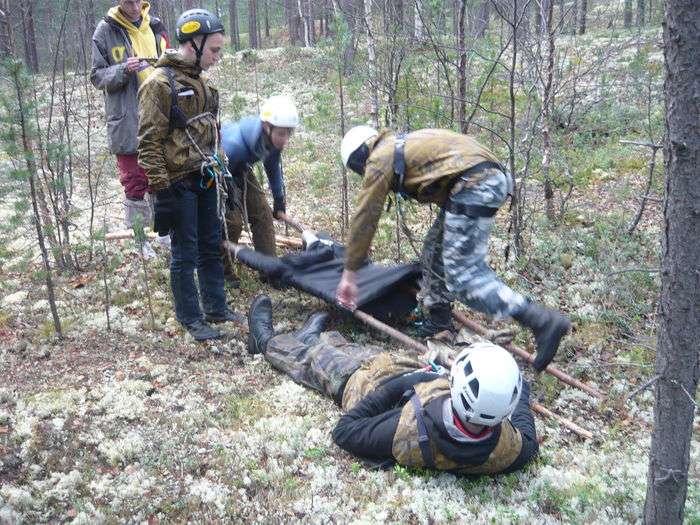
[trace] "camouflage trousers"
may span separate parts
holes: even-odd
[[[273,223],[272,213],[264,192],[256,180],[252,170],[247,169],[235,175],[234,182],[229,189],[229,204],[225,216],[229,242],[237,243],[240,238],[244,225],[244,212],[247,213],[247,217],[255,250],[268,255],[276,255],[275,233]],[[224,270],[225,274],[233,273],[227,256],[224,256]]]
[[[348,342],[338,331],[322,332],[314,344],[307,344],[295,338],[294,333],[276,335],[268,342],[265,358],[275,368],[288,375],[296,382],[331,397],[340,405],[344,388],[350,376],[364,364],[383,351],[380,347],[364,346]]]
[[[423,275],[419,299],[423,308],[430,309],[440,305],[450,304],[454,299],[495,319],[502,319],[518,313],[527,304],[525,298],[505,285],[496,275],[486,262],[489,235],[494,221],[494,217],[475,217],[453,214],[443,209],[428,232],[424,244],[422,257]],[[491,208],[500,208],[511,190],[511,177],[494,168],[484,179],[471,186],[466,186],[448,198],[457,204],[485,206]]]

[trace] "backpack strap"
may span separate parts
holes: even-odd
[[[404,184],[406,167],[405,158],[405,151],[406,133],[400,133],[395,136],[395,143],[393,164],[394,176],[394,180],[392,190],[398,194],[405,195],[405,191]]]
[[[419,435],[419,445],[424,463],[429,468],[435,468],[434,456],[430,447],[430,441],[423,416],[423,409],[418,394],[414,393],[410,399],[413,406]]]
[[[166,73],[170,85],[171,105],[169,119],[169,123],[168,136],[172,133],[174,129],[184,129],[187,125],[187,118],[186,116],[179,107],[177,91],[175,85],[174,74],[171,67],[166,66],[162,66]]]

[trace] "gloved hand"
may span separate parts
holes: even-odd
[[[154,223],[153,230],[160,235],[167,235],[171,229],[175,226],[177,211],[177,196],[171,187],[156,192],[154,200]]]
[[[274,198],[273,203],[273,217],[278,218],[277,216],[278,212],[286,213],[286,207],[284,198]]]

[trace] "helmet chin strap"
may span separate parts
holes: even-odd
[[[203,54],[203,51],[205,47],[206,41],[209,35],[204,33],[200,48],[198,47],[194,39],[194,38],[190,40],[191,44],[195,51],[196,55],[196,59],[195,64],[197,67],[201,67],[201,58]]]

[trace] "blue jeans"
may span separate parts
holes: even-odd
[[[187,326],[203,318],[193,273],[196,267],[203,310],[208,314],[222,314],[226,308],[223,271],[220,252],[221,236],[221,227],[217,211],[217,198],[216,187],[205,189],[199,188],[198,177],[187,178],[174,184],[174,189],[178,194],[178,220],[171,233],[171,245],[172,255],[170,269],[171,283],[177,319],[182,324]]]

